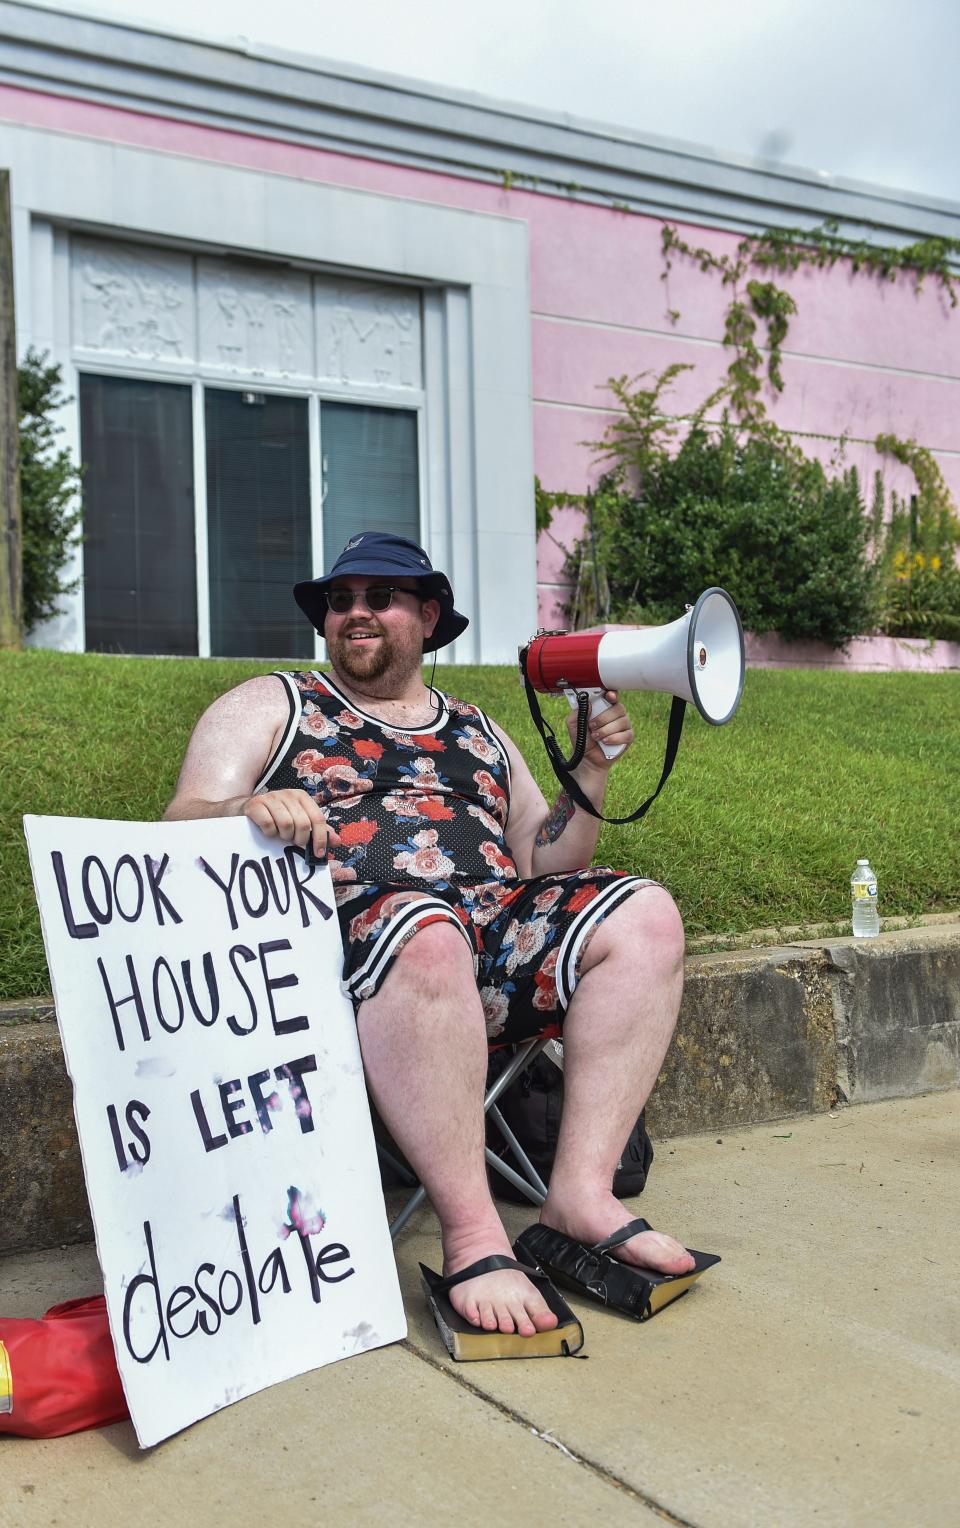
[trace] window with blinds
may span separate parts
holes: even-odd
[[[277,657],[312,654],[312,638],[292,598],[292,584],[309,574],[311,560],[308,404],[305,398],[207,388],[205,394],[208,555],[210,608],[210,652],[219,656]]]
[[[78,379],[83,466],[84,604],[87,651],[189,655],[197,653],[197,620],[191,396],[190,386],[86,374]]]
[[[84,498],[86,646],[89,650],[190,655],[198,652],[197,579],[194,507],[192,398],[190,386],[83,374],[80,389]],[[313,568],[308,398],[208,387],[204,390],[209,648],[213,656],[279,658],[312,656],[312,637],[292,598],[292,586]],[[368,528],[421,540],[417,410],[321,401],[319,411],[323,481],[311,486],[314,498],[323,493],[323,565],[329,568],[351,535]]]
[[[323,531],[324,567],[329,569],[351,535],[363,530],[386,531],[420,541],[419,473],[416,411],[332,402],[321,403],[321,445],[324,478]]]

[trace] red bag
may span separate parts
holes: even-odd
[[[128,1414],[108,1325],[105,1299],[102,1295],[68,1301],[49,1309],[41,1320],[0,1318],[0,1434],[7,1432],[29,1437],[54,1437],[123,1420]]]

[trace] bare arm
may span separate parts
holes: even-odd
[[[601,823],[577,806],[563,790],[550,808],[515,745],[499,728],[495,729],[510,757],[512,781],[511,806],[506,836],[522,877],[581,869],[592,864]],[[614,690],[605,692],[612,706],[590,723],[590,741],[583,761],[573,773],[574,780],[598,811],[602,809],[608,773],[613,761],[607,759],[598,745],[601,740],[608,745],[631,745],[634,735],[630,721]],[[572,712],[567,722],[572,737],[575,731],[576,717]]]
[[[325,816],[307,792],[297,789],[252,793],[287,724],[288,707],[283,684],[274,677],[266,676],[246,681],[214,702],[200,719],[191,738],[173,798],[164,813],[164,821],[239,815],[247,815],[265,834],[304,846],[312,834],[315,853],[324,855],[328,839],[339,843],[339,836],[327,825]]]

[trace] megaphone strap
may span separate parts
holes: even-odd
[[[550,762],[557,779],[579,807],[599,821],[614,825],[622,825],[636,822],[644,816],[660,793],[672,770],[678,750],[687,702],[681,696],[674,696],[669,720],[663,770],[655,791],[636,811],[624,817],[606,817],[595,808],[573,777],[571,771],[582,758],[583,752],[575,746],[571,761],[565,761],[552,728],[542,715],[537,695],[527,675],[525,667],[520,665],[531,715],[543,741]],[[578,717],[578,744],[587,709],[580,707]]]

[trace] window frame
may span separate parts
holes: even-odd
[[[527,224],[514,216],[295,177],[270,170],[184,157],[155,148],[15,123],[4,138],[17,198],[12,214],[19,345],[44,350],[61,366],[66,400],[59,417],[62,446],[77,453],[79,430],[74,383],[78,364],[100,369],[90,352],[72,349],[70,240],[73,235],[230,258],[252,258],[340,278],[416,288],[421,292],[423,373],[422,538],[434,562],[448,573],[471,625],[443,655],[450,663],[509,663],[536,623],[536,536],[533,511],[534,431],[530,318],[530,242]],[[61,612],[28,635],[29,645],[83,651],[83,588],[63,599]],[[117,355],[109,359],[155,375],[169,369]],[[82,554],[78,548],[64,576],[82,576]],[[380,387],[370,402],[387,404]]]
[[[426,497],[428,482],[425,459],[426,443],[426,390],[415,390],[415,397],[385,396],[368,388],[348,389],[279,384],[252,373],[224,378],[207,368],[196,366],[177,372],[167,366],[114,364],[110,362],[88,363],[86,359],[74,358],[75,393],[84,375],[116,376],[131,381],[150,381],[190,387],[192,392],[194,491],[194,534],[197,604],[198,657],[211,657],[210,620],[206,434],[204,395],[207,386],[222,391],[251,391],[307,400],[311,556],[313,568],[302,571],[304,579],[322,573],[323,521],[323,457],[321,413],[324,402],[402,410],[417,417],[419,539],[423,544],[428,516]],[[314,633],[312,657],[319,662],[325,658],[325,643]]]

